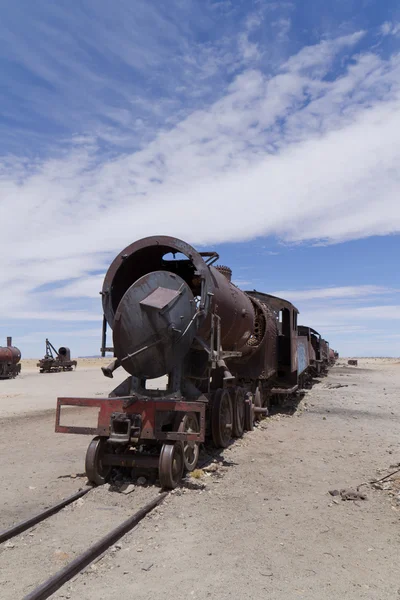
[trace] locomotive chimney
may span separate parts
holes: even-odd
[[[7,337],[7,347],[11,347],[12,345],[12,337]]]
[[[215,267],[220,273],[224,275],[229,282],[231,282],[232,276],[232,271],[229,267],[220,265],[219,265]]]

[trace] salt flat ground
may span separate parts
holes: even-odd
[[[392,359],[360,359],[358,368],[346,367],[343,360],[303,398],[295,415],[277,415],[263,421],[261,425],[223,452],[215,472],[202,475],[203,489],[178,488],[161,506],[98,561],[55,594],[54,598],[103,599],[118,595],[138,600],[231,598],[286,600],[297,599],[400,599],[400,536],[399,503],[386,492],[364,486],[368,499],[355,502],[332,498],[327,490],[353,487],[372,479],[400,461],[399,433],[400,429],[400,361]],[[8,526],[78,490],[86,481],[83,473],[84,457],[90,437],[54,434],[54,412],[56,396],[86,396],[106,394],[125,376],[119,372],[114,381],[104,378],[96,361],[81,362],[73,373],[39,374],[33,365],[23,365],[23,375],[12,381],[0,381],[0,454],[1,458],[0,529]],[[159,492],[155,487],[140,487],[128,495],[112,492],[104,486],[0,548],[0,599],[19,599]]]

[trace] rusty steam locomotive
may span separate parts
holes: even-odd
[[[7,336],[7,347],[0,347],[0,379],[9,379],[14,378],[20,373],[21,369],[21,365],[19,364],[21,359],[21,354],[20,350],[16,347],[12,345],[12,338]]]
[[[77,365],[77,361],[71,359],[71,353],[69,348],[64,346],[60,347],[58,351],[56,349],[46,337],[46,350],[44,358],[40,360],[37,364],[40,373],[51,373],[63,371],[72,371]]]
[[[231,282],[231,269],[214,265],[219,258],[217,252],[199,252],[181,240],[165,236],[143,238],[130,245],[116,257],[106,274],[101,294],[104,314],[102,353],[113,351],[115,360],[102,372],[109,377],[122,366],[129,376],[105,398],[57,398],[56,432],[95,434],[86,454],[86,474],[92,483],[103,484],[114,466],[157,469],[162,488],[175,488],[185,470],[194,470],[198,461],[200,444],[210,437],[216,447],[226,447],[232,439],[253,428],[254,421],[267,414],[271,405],[309,385],[312,376],[322,373],[329,365],[329,344],[312,328],[297,325],[298,311],[289,301],[256,291],[243,292]],[[98,418],[96,427],[70,427],[60,423],[62,406],[98,407]],[[150,381],[165,375],[167,382],[164,390],[153,389]],[[113,347],[106,348],[107,323],[113,331]]]

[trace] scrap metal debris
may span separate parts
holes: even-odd
[[[367,496],[366,494],[350,488],[346,488],[339,490],[335,489],[333,490],[329,490],[329,494],[333,496],[340,496],[342,500],[346,501],[347,500],[351,501],[362,500],[367,500]]]

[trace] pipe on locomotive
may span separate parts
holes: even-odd
[[[230,269],[221,266],[221,271],[212,265],[220,257],[214,252],[199,252],[183,241],[169,236],[153,236],[136,241],[123,250],[115,259],[106,273],[101,294],[105,319],[112,330],[115,361],[102,370],[105,375],[111,378],[113,371],[121,365],[132,375],[143,378],[156,378],[169,373],[182,362],[191,348],[195,347],[215,353],[215,366],[222,368],[227,381],[232,377],[219,353],[221,347],[239,355],[249,351],[251,347],[247,343],[254,330],[255,313],[252,300],[230,282]]]

